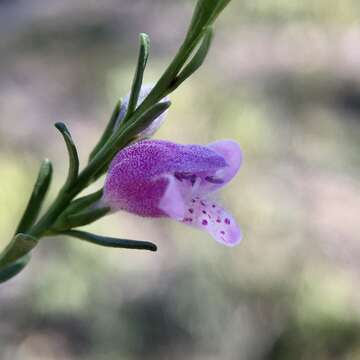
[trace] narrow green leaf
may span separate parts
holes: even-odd
[[[194,10],[192,18],[186,38],[190,42],[197,38],[204,30],[212,24],[223,10],[228,4],[232,0],[198,0]]]
[[[110,211],[110,207],[100,207],[102,208],[98,208],[85,210],[79,213],[71,215],[68,216],[68,220],[71,227],[77,227],[89,224],[103,217]]]
[[[217,2],[217,5],[211,15],[209,19],[208,20],[207,26],[211,25],[216,19],[219,15],[230,2],[232,0],[221,0]]]
[[[61,216],[61,218],[56,222],[52,228],[52,230],[59,232],[73,228],[82,226],[87,225],[105,216],[111,209],[107,207],[102,207],[104,208],[87,209],[81,212],[74,214]]]
[[[133,81],[129,99],[127,111],[123,123],[125,124],[129,118],[136,108],[141,88],[143,80],[143,77],[147,61],[149,54],[149,38],[147,34],[142,33],[139,37],[140,45],[137,65]]]
[[[100,199],[101,199],[103,193],[103,189],[101,189],[97,191],[88,195],[81,197],[72,201],[64,213],[67,214],[72,214],[77,213],[83,210],[93,204]]]
[[[4,267],[0,269],[0,283],[6,282],[19,273],[23,270],[28,263],[30,259],[30,255],[25,255],[16,261],[12,263],[11,263]]]
[[[25,232],[31,227],[36,220],[41,208],[43,202],[47,193],[47,191],[51,182],[52,174],[52,165],[49,159],[45,159],[41,164],[37,179],[34,186],[33,191],[29,200],[26,208],[18,226],[16,233]]]
[[[17,260],[27,254],[37,245],[38,241],[37,239],[27,234],[19,233],[14,236],[12,240],[0,255],[0,268],[4,266]]]
[[[203,63],[207,55],[210,48],[213,36],[213,32],[211,28],[208,28],[205,33],[201,44],[199,48],[195,54],[189,62],[177,76],[174,81],[170,88],[170,92],[174,90],[183,82],[195,72]]]
[[[136,249],[142,250],[157,251],[157,246],[150,242],[144,241],[140,241],[121,239],[109,237],[105,237],[82,231],[74,230],[64,231],[63,234],[77,238],[88,242],[102,246],[109,247],[119,248]]]
[[[63,137],[68,151],[69,159],[69,167],[68,176],[64,186],[64,188],[69,188],[77,178],[79,169],[79,160],[77,152],[76,147],[68,130],[64,123],[59,122],[55,124],[55,127],[59,130]]]
[[[94,148],[91,153],[90,152],[89,161],[90,161],[103,146],[113,133],[121,108],[122,100],[119,100],[116,105],[113,112],[109,122],[108,123],[99,141]]]
[[[170,101],[162,101],[164,102],[157,103],[153,105],[139,117],[139,119],[124,129],[124,132],[126,132],[126,138],[130,139],[134,137],[144,130],[156,119],[164,112],[170,107],[171,103]]]
[[[190,24],[187,36],[187,39],[191,38],[196,37],[208,21],[212,15],[216,7],[218,2],[223,0],[213,1],[215,0],[198,0],[195,7]]]

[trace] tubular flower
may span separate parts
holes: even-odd
[[[167,111],[165,111],[158,117],[144,130],[139,134],[141,138],[148,138],[152,136],[159,129],[166,117]],[[120,126],[121,123],[125,117],[128,106],[130,95],[130,93],[125,96],[125,97],[122,103],[118,117],[116,127]],[[141,104],[153,88],[153,85],[147,84],[142,85],[138,99],[137,104],[137,108]],[[170,100],[167,96],[159,102],[164,102]]]
[[[241,164],[242,157],[240,147],[236,142],[229,140],[217,141],[206,146],[194,145],[184,145],[158,140],[144,140],[133,144],[119,152],[111,163],[105,182],[104,189],[103,202],[114,210],[124,210],[145,217],[169,217],[186,224],[205,230],[219,242],[228,246],[235,246],[241,239],[241,232],[232,215],[228,212],[213,199],[212,194],[229,182],[237,173]]]

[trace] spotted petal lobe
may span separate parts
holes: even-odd
[[[186,214],[182,220],[182,222],[208,232],[215,240],[224,245],[229,246],[235,246],[240,242],[242,237],[240,229],[232,215],[216,202],[213,200],[207,198],[195,197],[187,204]]]

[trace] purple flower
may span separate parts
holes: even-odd
[[[159,129],[166,117],[167,111],[163,113],[151,123],[149,127],[144,130],[139,134],[141,138],[148,138],[152,136]],[[125,96],[125,97],[121,105],[120,110],[117,121],[116,128],[120,125],[126,114],[130,97],[130,93]],[[137,108],[141,104],[148,95],[152,89],[154,85],[146,84],[142,85],[137,103]],[[159,102],[164,102],[170,99],[166,97]]]
[[[181,222],[207,231],[219,242],[228,246],[235,246],[241,239],[241,232],[233,217],[210,196],[226,184],[235,176],[239,169],[242,157],[240,147],[236,142],[229,140],[217,141],[206,146],[194,145],[182,145],[160,140],[145,140],[133,144],[119,152],[113,160],[111,164],[105,181],[103,201],[114,210],[124,210],[145,217],[169,217]]]

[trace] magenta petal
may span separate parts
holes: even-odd
[[[197,197],[192,199],[187,205],[186,214],[182,220],[182,222],[208,232],[215,240],[224,245],[229,246],[236,246],[241,240],[241,231],[232,215],[228,212],[216,202],[212,200],[204,198]]]

